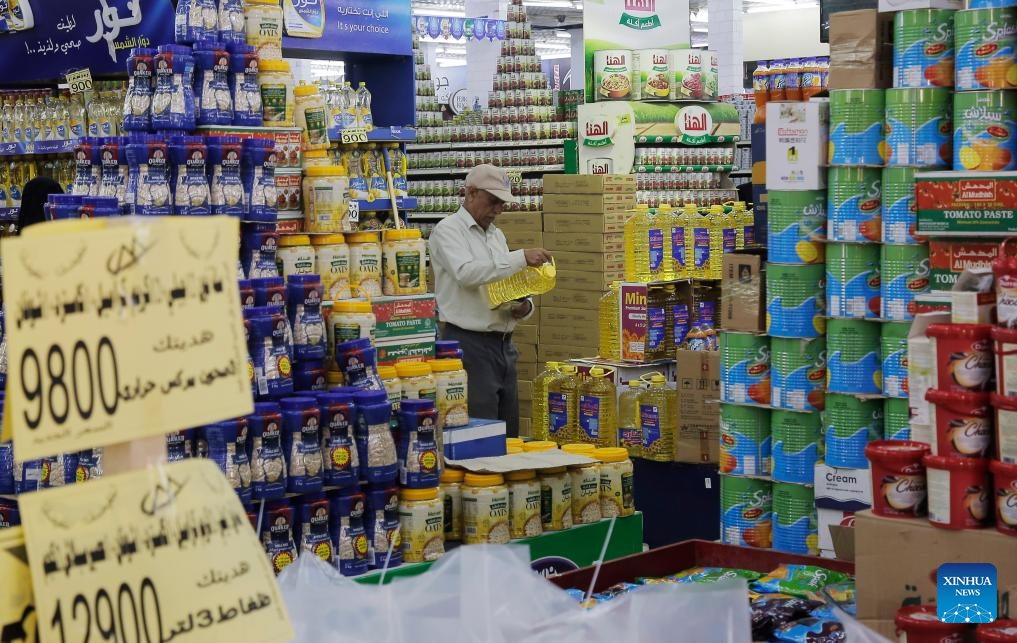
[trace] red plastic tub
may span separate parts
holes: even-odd
[[[1011,464],[993,460],[989,465],[993,480],[996,522],[996,529],[1000,532],[1010,536],[1017,536],[1017,464]]]
[[[992,488],[988,475],[988,460],[969,458],[952,458],[931,454],[924,457],[928,489],[928,513],[930,523],[935,526],[952,529],[975,529],[987,526],[993,520],[990,498]]]
[[[921,442],[888,440],[879,440],[868,443],[864,452],[870,462],[873,487],[873,513],[885,517],[913,517],[926,515],[927,488],[925,466],[922,458],[930,452],[929,445]]]
[[[982,458],[989,457],[993,439],[993,427],[994,413],[990,405],[990,393],[966,393],[930,389],[926,395],[926,400],[931,403],[930,414],[933,430],[932,453],[944,456]]]
[[[925,332],[930,339],[935,359],[932,387],[946,391],[971,392],[980,392],[992,390],[995,366],[993,356],[991,334],[993,326],[986,324],[931,324]]]
[[[996,390],[1000,395],[1017,396],[1017,329],[994,327],[991,332],[995,356],[997,384],[996,382]]]
[[[1017,398],[1001,396],[997,394],[992,394],[989,399],[995,411],[995,453],[996,459],[1009,464],[1017,464]]]
[[[992,260],[991,264],[994,275],[998,324],[1005,327],[1017,325],[1017,257],[1015,253],[1017,249],[1013,238],[1009,238],[1001,243],[998,255]]]
[[[976,635],[978,643],[1017,643],[1017,620],[1011,620],[1001,619],[989,624],[983,624],[978,626],[976,630]]]
[[[969,625],[964,624],[944,623],[939,620],[935,605],[913,605],[900,608],[897,612],[895,622],[900,643],[962,643],[966,640],[965,635],[970,629]]]

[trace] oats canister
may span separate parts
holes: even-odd
[[[427,250],[426,243],[422,238],[420,230],[415,229],[384,230],[383,257],[383,276],[382,289],[385,296],[393,296],[423,294],[427,292],[426,274]]]
[[[329,235],[316,235],[311,237],[311,243],[315,251],[317,271],[321,278],[324,291],[324,300],[329,301],[336,301],[351,298],[351,294],[349,278],[350,274],[350,251],[342,234],[331,234]]]
[[[259,62],[259,81],[261,93],[263,125],[277,127],[292,127],[294,123],[294,111],[295,107],[294,90],[294,80],[289,63],[279,60],[273,60],[262,58]]]
[[[462,499],[464,472],[459,469],[447,467],[441,473],[439,486],[443,503],[443,517],[445,542],[462,541],[463,527]]]
[[[541,497],[541,519],[544,532],[568,530],[573,527],[572,514],[572,493],[571,478],[566,467],[556,467],[540,471]]]
[[[310,233],[339,233],[344,231],[347,216],[348,177],[343,166],[306,166],[302,183],[305,220],[305,230]]]
[[[467,473],[464,477],[464,485],[462,489],[463,523],[463,543],[468,544],[504,544],[510,541],[509,514],[509,492],[501,474],[483,474]]]
[[[601,512],[603,518],[632,516],[635,512],[633,473],[633,464],[629,457],[628,450],[624,448],[614,447],[610,448],[599,448],[594,451],[594,457],[601,462],[600,473],[600,492]]]
[[[443,507],[438,488],[412,489],[405,488],[400,490],[399,514],[403,556],[403,561],[409,563],[432,561],[436,560],[444,554]]]
[[[311,246],[311,241],[309,235],[284,235],[279,238],[277,254],[277,261],[280,274],[285,278],[295,275],[307,275],[314,274],[316,267],[315,249]]]
[[[351,287],[358,296],[379,297],[383,295],[382,288],[382,246],[377,232],[355,232],[346,235],[346,240],[350,248],[350,279]]]
[[[586,464],[569,466],[568,471],[570,478],[572,493],[572,525],[590,524],[598,521],[602,518],[599,495],[600,467],[599,463],[592,461]],[[562,444],[561,451],[568,453],[593,458],[596,447],[592,444]]]
[[[541,484],[534,470],[521,470],[505,473],[509,494],[509,517],[510,535],[512,539],[517,539],[537,536],[542,533],[541,512]]]
[[[452,428],[466,426],[469,422],[468,399],[468,379],[462,361],[458,359],[444,359],[431,361],[431,368],[434,374],[436,386],[436,406],[439,412],[439,428]]]

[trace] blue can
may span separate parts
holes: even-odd
[[[454,340],[439,340],[435,342],[436,359],[461,359],[463,355],[459,342]]]
[[[127,61],[127,70],[129,78],[129,83],[127,91],[127,104],[129,108],[124,110],[123,129],[127,131],[149,131],[151,124],[151,107],[153,84],[154,57],[157,53],[156,49],[143,48],[132,48]],[[65,135],[59,138],[67,138]]]
[[[252,323],[248,347],[254,366],[258,397],[276,398],[293,393],[292,369],[286,337],[286,318],[280,309],[275,309],[265,306],[258,306],[244,311],[246,318]]]
[[[53,194],[48,196],[47,200],[46,209],[47,220],[53,220],[76,219],[81,217],[80,207],[84,197],[80,195],[70,194]]]
[[[363,338],[340,343],[336,347],[336,361],[345,378],[346,383],[353,387],[364,390],[385,392],[385,387],[377,371],[377,353],[369,338]]]
[[[247,451],[248,424],[246,419],[242,418],[217,423],[203,427],[202,431],[207,447],[207,457],[218,465],[243,503],[248,503],[252,498],[251,481],[252,473]]]
[[[310,397],[289,397],[280,400],[283,426],[283,449],[287,462],[287,490],[292,493],[304,493],[320,491],[323,485],[323,469],[320,432],[320,411],[314,398]]]
[[[257,402],[252,415],[247,416],[251,444],[252,496],[256,501],[283,497],[286,492],[287,469],[282,445],[282,413],[278,404],[271,402]]]
[[[296,559],[298,553],[294,537],[295,520],[293,507],[288,500],[281,499],[272,501],[265,506],[262,526],[261,541],[265,544],[265,548],[274,572],[278,574]]]
[[[327,390],[327,370],[324,359],[317,359],[297,363],[294,367],[294,392],[323,392]]]
[[[316,394],[321,413],[322,443],[325,485],[343,488],[356,487],[359,477],[359,458],[354,436],[354,430],[356,419],[356,408],[354,402],[355,389],[338,388],[331,391]]]
[[[15,486],[13,450],[13,443],[9,441],[5,442],[0,442],[0,495],[15,495]]]
[[[258,81],[259,73],[259,59],[254,47],[249,45],[238,43],[229,43],[228,48],[231,55],[231,73],[229,79],[234,106],[234,125],[258,127],[262,126],[263,116],[260,88]]]
[[[368,556],[370,547],[365,527],[366,496],[355,488],[346,490],[330,498],[330,516],[331,524],[330,531],[339,571],[344,576],[357,576],[365,573],[369,570]]]

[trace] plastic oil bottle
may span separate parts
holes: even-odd
[[[620,282],[613,282],[608,290],[599,301],[598,315],[599,327],[599,351],[601,358],[615,360],[620,359],[621,353],[620,322],[620,307],[619,296]]]
[[[609,446],[618,446],[628,448],[630,455],[638,457],[642,456],[642,439],[639,420],[639,401],[643,388],[642,382],[637,379],[629,380],[627,387],[621,393],[618,400],[617,425],[617,434],[613,436],[616,443]]]
[[[674,392],[668,389],[664,375],[654,374],[649,377],[649,387],[639,396],[639,415],[640,427],[643,439],[642,446],[642,458],[663,462],[672,461],[672,450],[675,425],[674,406],[673,402]]]
[[[554,440],[560,444],[573,441],[573,427],[578,427],[578,397],[579,381],[577,375],[577,368],[573,365],[564,364],[559,367],[560,376],[549,381],[547,399],[549,440]]]
[[[648,290],[647,299],[647,338],[644,358],[648,361],[655,361],[668,359],[672,357],[673,341],[673,329],[669,327],[667,314],[668,294],[665,287],[653,287]]]
[[[548,394],[550,382],[560,376],[558,362],[547,362],[545,370],[539,374],[532,383],[532,395],[533,403],[532,407],[533,419],[532,433],[534,439],[544,441],[549,440],[548,417]]]
[[[361,81],[355,95],[356,96],[357,126],[369,131],[374,129],[372,110],[372,96],[367,87],[365,82]]]
[[[720,205],[715,205],[710,208],[708,219],[710,242],[710,253],[707,272],[709,279],[721,279],[722,273],[723,255],[728,252],[733,252],[736,248],[736,236],[734,228],[731,224],[729,217],[725,214],[724,207]]]
[[[668,317],[672,331],[673,348],[677,348],[683,346],[690,329],[690,313],[688,304],[683,300],[676,286],[672,284],[668,286]]]
[[[671,279],[688,279],[688,273],[686,257],[686,236],[687,216],[684,210],[676,210],[668,204],[662,204],[659,212],[667,221],[666,227],[670,229],[669,237],[671,254]],[[667,237],[665,243],[669,242]]]
[[[709,278],[709,274],[711,254],[711,239],[710,220],[700,212],[694,204],[687,204],[683,213],[687,218],[688,223],[686,229],[686,256],[689,262],[688,277],[695,279],[704,279]]]
[[[661,269],[658,276],[653,279],[656,281],[669,281],[677,278],[675,271],[672,236],[674,223],[673,210],[670,204],[665,202],[661,204],[654,212],[654,221],[661,231],[662,259]]]
[[[650,213],[647,204],[638,204],[633,212],[625,222],[623,238],[625,249],[625,276],[627,281],[634,282],[650,282],[650,251],[649,247]]]
[[[731,212],[729,216],[733,225],[735,226],[736,238],[736,248],[740,250],[755,244],[754,223],[754,218],[751,211],[747,211],[745,202],[739,201],[733,203]]]
[[[610,379],[611,371],[600,367],[593,367],[590,371],[590,378],[580,386],[578,406],[579,412],[579,425],[576,437],[578,442],[593,444],[603,447],[613,446],[611,436],[616,436],[618,428],[616,413],[617,399],[616,387]]]

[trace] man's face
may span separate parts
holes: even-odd
[[[482,228],[486,230],[499,214],[503,211],[505,203],[490,193],[486,191],[475,188],[469,188],[467,194],[465,206],[475,220]]]

